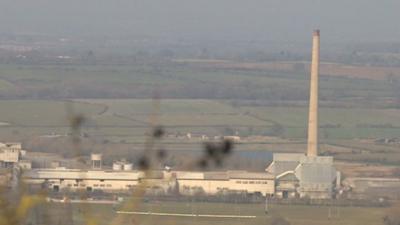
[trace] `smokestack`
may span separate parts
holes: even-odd
[[[319,65],[319,60],[320,38],[320,31],[316,29],[313,33],[312,59],[311,66],[311,70],[310,93],[309,111],[308,134],[308,145],[307,156],[318,156],[318,87]]]

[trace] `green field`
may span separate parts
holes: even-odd
[[[359,108],[331,108],[321,107],[319,111],[319,119],[321,130],[320,138],[331,139],[373,138],[386,137],[388,138],[400,136],[400,110],[396,109]],[[281,124],[286,130],[285,135],[290,138],[304,138],[308,116],[308,107],[245,107],[244,110],[253,114],[260,118]]]
[[[82,65],[78,64],[52,65],[2,65],[0,73],[0,139],[4,141],[20,141],[36,151],[58,152],[62,153],[69,152],[68,137],[71,132],[71,119],[78,115],[83,115],[85,119],[80,129],[87,144],[84,149],[86,153],[96,150],[106,152],[110,155],[133,157],[127,149],[137,152],[142,150],[147,136],[154,124],[161,125],[165,128],[167,137],[163,139],[162,147],[173,151],[198,152],[202,150],[202,135],[208,136],[211,140],[220,135],[239,135],[245,139],[234,149],[241,151],[290,152],[304,152],[307,129],[307,106],[309,79],[308,73],[304,70],[286,72],[269,70],[221,68],[213,67],[206,68],[193,65],[168,62],[151,62],[119,65]],[[357,142],[357,139],[374,138],[391,138],[400,136],[400,111],[396,103],[398,84],[389,82],[385,79],[373,80],[334,76],[321,75],[320,86],[320,134],[321,143],[338,144],[343,145],[343,141]],[[336,155],[341,159],[362,160],[396,163],[398,151],[388,146],[384,146],[389,158],[384,160],[381,153],[366,149],[367,154],[353,154],[350,145],[345,143],[346,153],[351,155]],[[266,138],[262,139],[245,140],[248,136],[279,137],[278,141]],[[193,139],[181,138],[189,133],[193,135]],[[156,96],[160,96],[159,100],[151,100]],[[368,149],[367,144],[359,148]],[[321,151],[325,151],[325,146],[321,145]],[[104,142],[109,145],[100,147]]]
[[[270,205],[268,216],[264,213],[264,204],[233,204],[217,203],[157,202],[155,203],[141,203],[136,211],[142,212],[165,213],[190,214],[213,215],[230,215],[255,216],[255,218],[211,218],[168,216],[146,215],[118,215],[122,222],[121,224],[187,224],[193,225],[220,224],[272,224],[271,222],[277,218],[282,218],[294,225],[331,225],[335,224],[358,225],[376,225],[383,224],[383,218],[386,214],[387,208],[334,207],[322,206],[304,206]],[[86,224],[86,219],[90,218],[94,220],[94,224],[99,225],[112,224],[112,221],[118,216],[111,205],[102,205],[98,204],[90,205],[86,204],[82,205],[74,205],[70,208],[60,204],[52,203],[49,213],[56,217],[62,213],[64,215],[63,220],[69,220],[65,217],[73,215],[74,224]]]
[[[165,99],[158,101],[139,99],[125,100],[77,100],[73,101],[39,100],[1,100],[0,117],[3,124],[0,128],[0,134],[4,135],[17,133],[27,135],[36,135],[63,134],[69,130],[69,119],[75,115],[85,115],[86,121],[83,127],[88,133],[116,140],[123,137],[126,141],[135,140],[135,136],[143,136],[153,123],[161,124],[166,127],[167,131],[211,135],[228,135],[224,133],[228,127],[231,131],[238,131],[240,136],[255,135],[277,135],[282,137],[304,139],[306,135],[307,115],[307,107],[281,106],[253,106],[234,107],[225,101],[184,99],[178,100]],[[340,108],[320,108],[320,138],[328,140],[362,138],[387,138],[400,136],[400,110],[396,109]],[[272,127],[277,124],[283,128],[281,133],[274,134]]]
[[[20,98],[32,100],[0,100],[0,125],[8,122],[9,126],[0,128],[0,137],[42,135],[67,133],[71,115],[81,113],[86,116],[85,132],[112,141],[136,142],[141,139],[151,123],[160,123],[172,132],[204,134],[213,136],[226,134],[227,129],[232,133],[238,132],[241,136],[262,135],[304,139],[306,134],[309,75],[303,70],[288,72],[250,69],[244,70],[196,67],[192,65],[169,62],[159,63],[112,65],[1,65],[0,76],[0,99],[16,99]],[[321,75],[320,88],[320,98],[323,104],[320,110],[321,138],[328,140],[362,138],[387,138],[400,136],[400,111],[395,104],[386,100],[397,97],[397,83],[390,83],[385,80],[373,80]],[[73,104],[60,100],[35,100],[38,99],[79,99]],[[280,103],[266,106],[254,104],[255,101]],[[156,95],[162,98],[155,105],[150,99]]]
[[[220,100],[190,99],[163,99],[156,101],[149,99],[78,99],[73,101],[49,100],[0,100],[1,107],[0,112],[0,139],[6,141],[22,141],[29,148],[41,151],[65,153],[70,151],[68,144],[68,135],[71,131],[70,117],[83,114],[85,119],[80,130],[87,135],[84,139],[89,143],[83,147],[86,154],[92,151],[102,151],[109,157],[124,157],[133,158],[132,154],[142,152],[147,133],[151,131],[152,124],[160,124],[165,128],[166,134],[161,146],[173,152],[180,152],[201,154],[204,140],[200,139],[201,135],[206,135],[212,139],[219,135],[231,135],[237,132],[244,140],[234,147],[236,151],[286,152],[304,152],[307,129],[307,106],[263,106],[233,105],[230,101]],[[388,138],[400,136],[400,110],[396,109],[358,108],[330,108],[322,107],[320,111],[320,124],[321,152],[340,153],[335,155],[336,159],[364,162],[374,162],[388,164],[397,164],[400,160],[397,147],[388,145],[381,145],[368,143],[358,143],[358,139],[369,138]],[[247,136],[258,136],[256,135],[276,136],[282,139],[246,139]],[[192,139],[183,138],[188,133],[192,133]],[[259,169],[267,163],[267,158],[257,168]]]
[[[281,100],[306,100],[308,96],[309,77],[307,72],[303,70],[288,72],[265,70],[240,70],[215,68],[211,69],[202,68],[168,62],[156,63],[125,65],[17,65],[10,64],[1,65],[0,76],[0,97],[13,98],[151,98],[156,92],[165,98],[224,99],[236,99]],[[352,98],[362,98],[376,99],[395,96],[397,85],[388,83],[385,79],[379,80],[372,80],[330,76],[321,74],[321,99],[330,100],[342,100]]]

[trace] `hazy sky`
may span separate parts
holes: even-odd
[[[234,40],[269,40],[300,41],[309,40],[310,34],[313,28],[317,27],[321,28],[323,37],[331,41],[379,41],[384,40],[395,41],[400,40],[399,17],[400,0],[0,0],[0,32],[61,34],[72,35],[87,34],[110,35],[151,35],[155,37],[194,38],[217,40],[229,39]]]

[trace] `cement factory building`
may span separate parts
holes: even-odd
[[[274,177],[265,173],[252,173],[244,171],[208,172],[172,171],[151,171],[149,174],[142,171],[115,171],[93,170],[89,171],[66,169],[41,169],[28,171],[25,175],[25,182],[31,184],[43,185],[55,191],[76,191],[81,190],[92,191],[115,192],[124,192],[131,191],[137,188],[144,188],[148,192],[154,194],[166,194],[178,192],[183,195],[196,195],[200,194],[209,195],[235,193],[259,194],[265,196],[270,196],[274,195]]]
[[[256,193],[266,196],[274,196],[283,198],[306,197],[317,199],[328,199],[334,197],[335,181],[340,184],[340,179],[333,165],[333,156],[318,156],[318,90],[320,33],[317,29],[313,34],[310,92],[307,150],[305,154],[273,154],[273,162],[267,167],[266,172],[256,173],[241,171],[211,172],[171,171],[152,171],[148,173],[132,170],[132,164],[125,162],[117,162],[111,171],[102,170],[102,162],[101,155],[97,154],[92,155],[92,170],[50,169],[38,169],[28,171],[24,176],[25,181],[31,184],[43,184],[54,190],[83,190],[92,191],[96,190],[109,191],[127,191],[141,186],[153,191],[166,193],[175,190],[184,195],[190,195],[202,193],[210,195],[221,193]]]
[[[284,198],[291,197],[306,197],[320,199],[333,197],[334,185],[337,175],[336,171],[333,165],[333,157],[329,156],[318,156],[318,104],[319,62],[320,40],[320,33],[317,29],[313,34],[312,58],[311,67],[310,92],[309,110],[308,131],[307,154],[274,154],[273,161],[265,171],[274,174],[276,182],[276,195]]]

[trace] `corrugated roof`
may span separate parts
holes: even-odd
[[[269,168],[269,172],[270,172],[276,176],[280,176],[279,175],[288,171],[294,171],[299,164],[299,162],[293,161],[275,161],[271,166],[270,170]]]
[[[171,172],[176,174],[176,178],[179,179],[204,179],[204,174],[203,172],[199,172],[183,171],[173,171],[175,172]]]
[[[204,173],[204,179],[209,180],[228,180],[229,178],[229,176],[227,172],[208,172]]]
[[[230,179],[265,179],[274,179],[275,176],[273,174],[265,173],[247,172],[242,172],[238,173],[230,173],[229,176]]]

